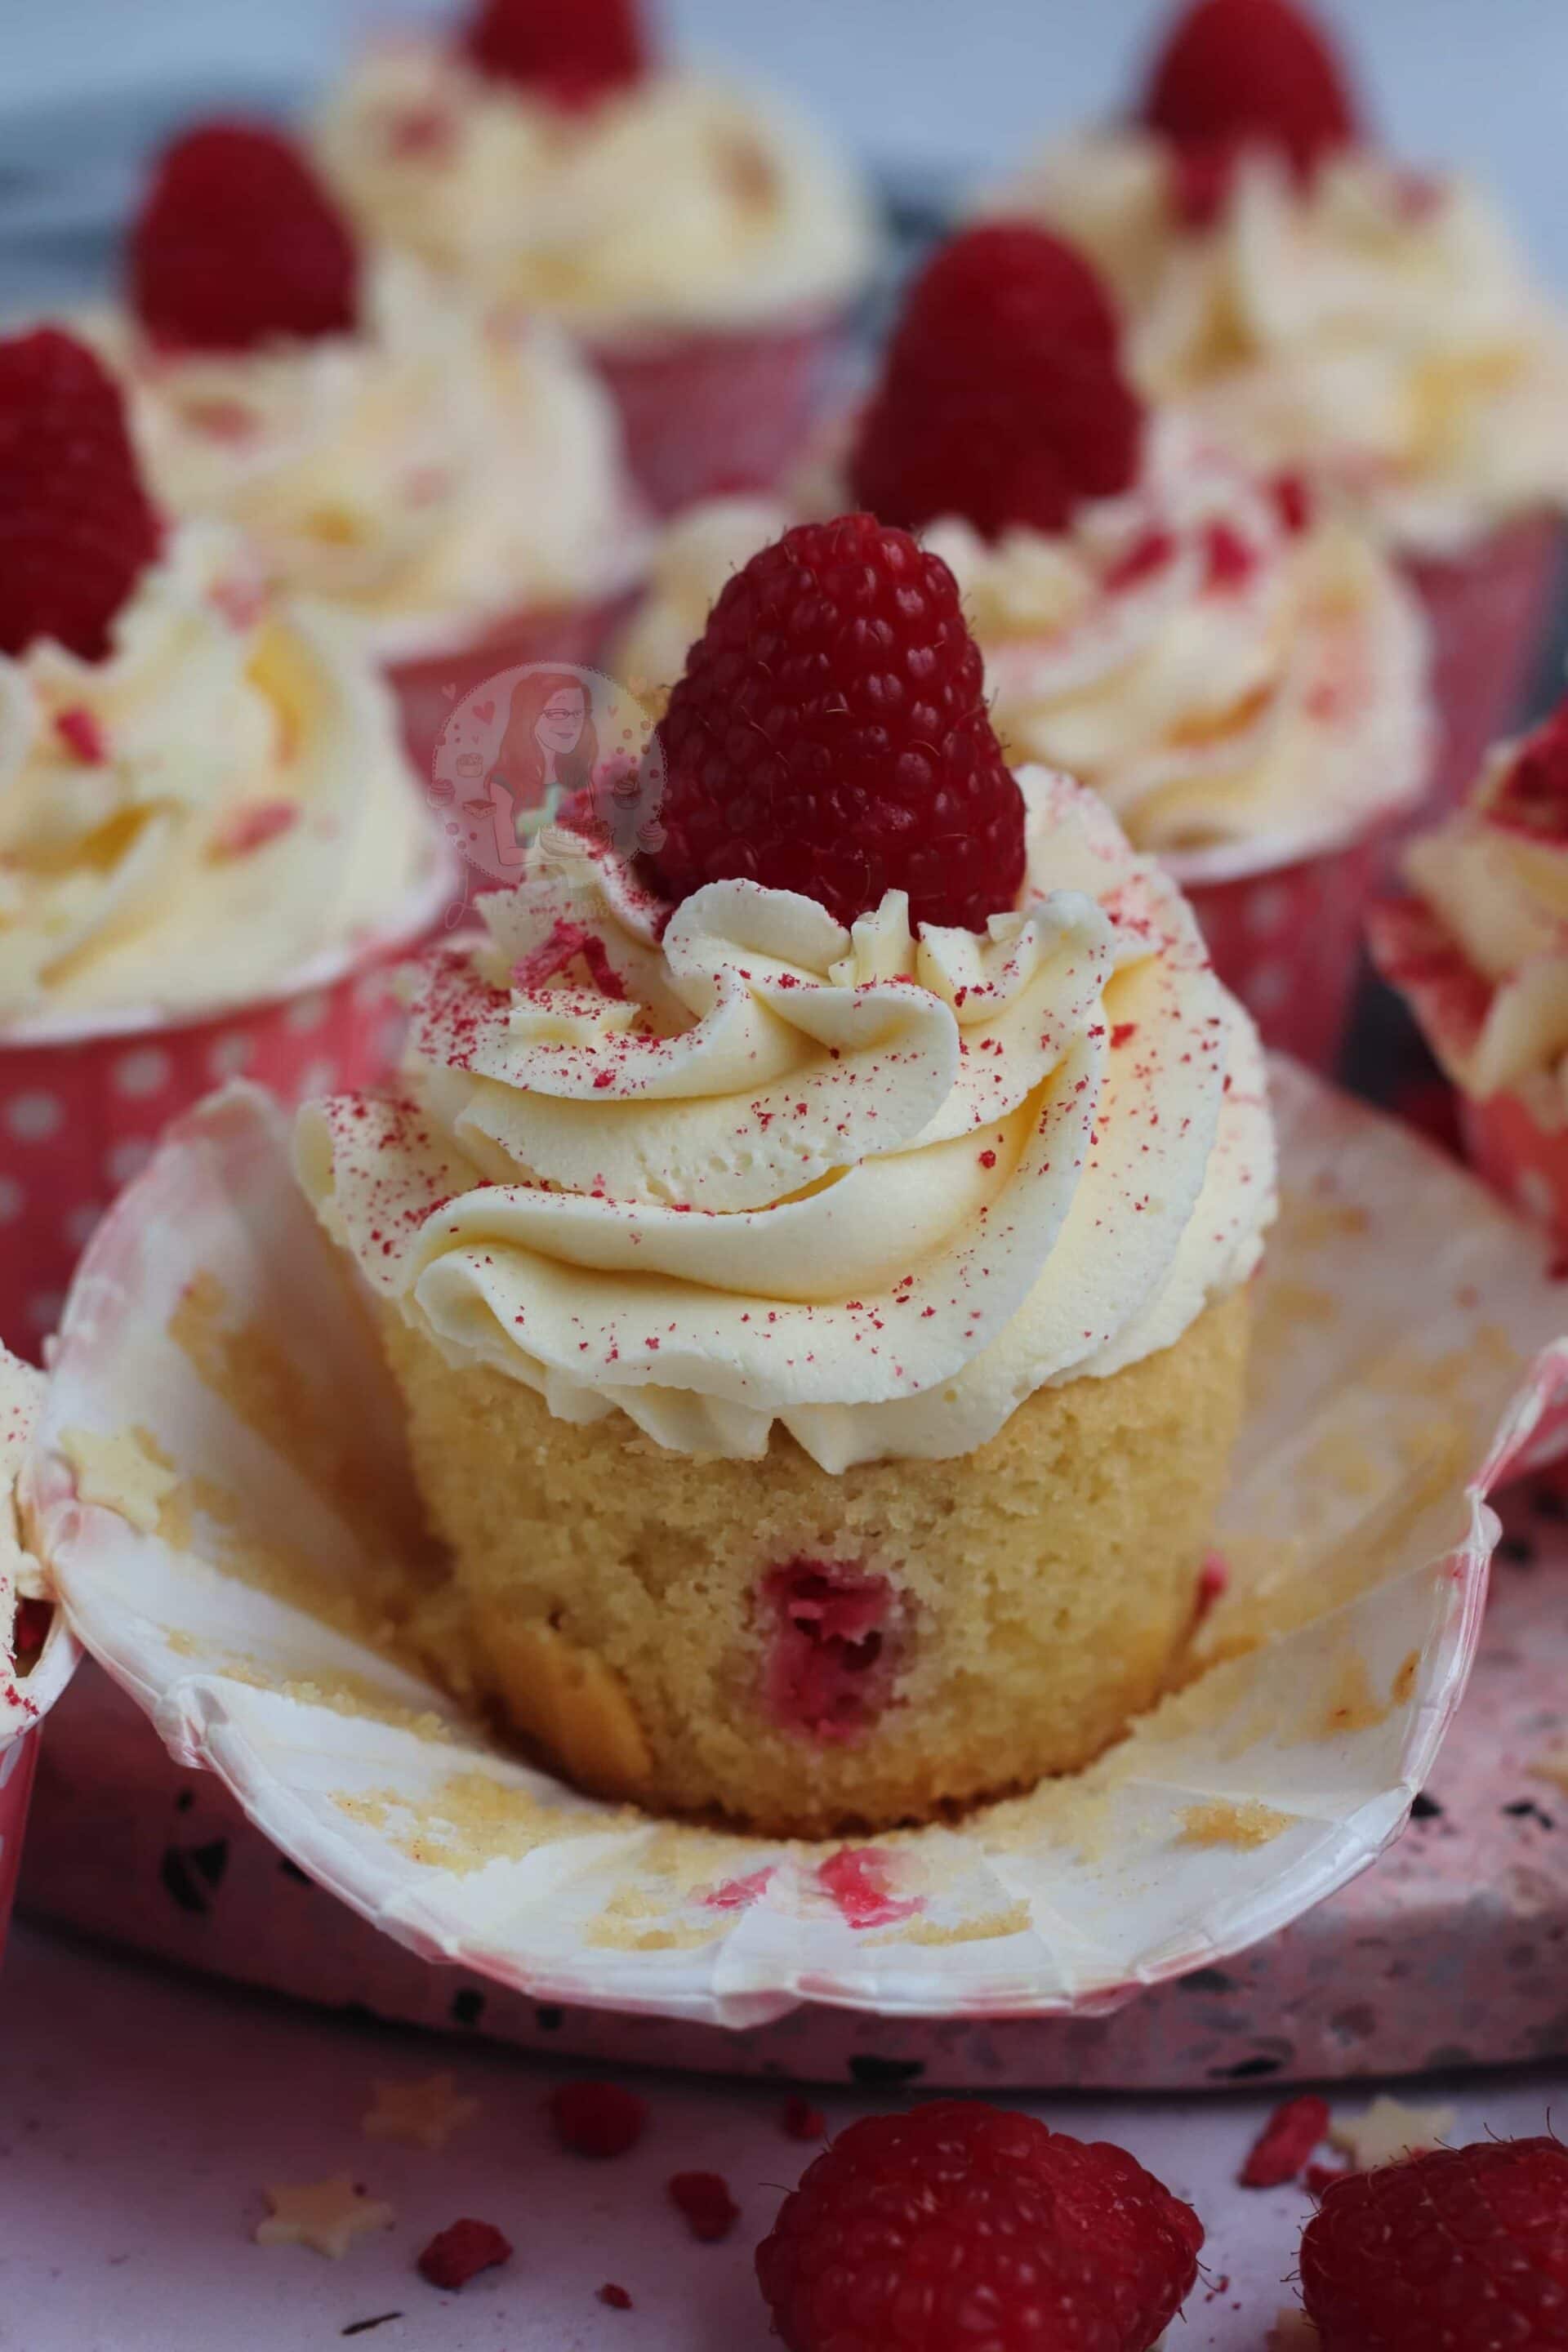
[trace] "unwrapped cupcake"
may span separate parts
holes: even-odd
[[[1098,257],[1126,312],[1135,378],[1152,395],[1196,403],[1217,431],[1261,467],[1303,477],[1332,493],[1407,566],[1434,619],[1446,751],[1434,782],[1436,805],[1451,805],[1510,719],[1549,621],[1568,481],[1568,332],[1491,200],[1464,174],[1410,170],[1375,147],[1329,37],[1292,0],[1197,0],[1173,26],[1129,119],[1054,147],[990,199],[993,208],[1055,225]]]
[[[559,317],[587,341],[620,405],[634,464],[647,493],[666,509],[729,482],[773,480],[805,438],[847,310],[867,282],[874,247],[867,197],[852,173],[793,110],[658,61],[634,0],[578,0],[570,10],[542,0],[483,0],[447,41],[398,37],[370,50],[323,109],[315,135],[321,163],[366,232],[406,248],[500,305]]]
[[[174,515],[216,516],[242,527],[279,583],[326,600],[354,619],[399,688],[416,764],[427,772],[436,734],[455,699],[497,670],[529,660],[587,661],[643,560],[643,512],[626,470],[616,414],[602,385],[551,322],[489,313],[407,255],[360,244],[331,195],[290,143],[271,129],[223,121],[188,131],[162,155],[130,234],[125,307],[83,322],[130,387],[133,429],[157,498]]]
[[[1215,975],[1180,893],[1088,790],[1037,768],[1012,775],[986,714],[982,669],[948,566],[900,531],[859,514],[798,528],[749,562],[722,594],[658,725],[659,845],[629,866],[587,841],[480,902],[484,931],[431,953],[416,995],[401,1084],[308,1108],[299,1142],[306,1189],[378,1299],[425,1498],[452,1570],[414,1609],[429,1661],[455,1690],[494,1699],[518,1730],[585,1788],[784,1832],[912,1819],[1082,1764],[1168,1686],[1196,1620],[1205,1544],[1243,1397],[1250,1276],[1274,1207],[1274,1144],[1255,1031]]]
[[[446,892],[445,860],[403,753],[393,699],[347,624],[321,605],[269,592],[243,541],[220,525],[163,520],[137,470],[119,389],[86,346],[48,327],[0,344],[0,1336],[31,1349],[51,1327],[63,1279],[94,1219],[168,1119],[224,1076],[247,1069],[294,1095],[319,1087],[324,1073],[375,1075],[390,1003],[387,961],[427,929]]]
[[[1384,977],[1406,997],[1434,1053],[1459,1092],[1462,1121],[1471,1158],[1498,1188],[1568,1243],[1568,702],[1530,736],[1493,751],[1466,806],[1408,846],[1403,863],[1406,894],[1377,905],[1370,920],[1373,951]]]
[[[1111,302],[1082,257],[1042,230],[1011,223],[973,228],[942,248],[914,283],[873,396],[854,427],[842,471],[855,499],[912,530],[952,567],[984,665],[994,720],[1009,756],[1065,769],[1104,796],[1137,849],[1161,856],[1187,887],[1219,971],[1276,1043],[1316,1062],[1332,1059],[1358,961],[1361,914],[1389,825],[1418,801],[1432,751],[1426,631],[1416,602],[1373,542],[1312,491],[1249,470],[1184,413],[1147,408],[1127,381]],[[653,558],[650,589],[614,656],[619,672],[658,699],[732,569],[782,528],[782,508],[752,499],[701,506],[672,522]]]

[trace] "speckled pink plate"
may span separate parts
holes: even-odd
[[[1460,1171],[1395,1125],[1276,1062],[1287,1201],[1259,1300],[1252,1402],[1219,1531],[1232,1582],[1197,1637],[1198,1681],[1087,1776],[856,1854],[676,1827],[589,1801],[498,1750],[443,1696],[258,1580],[263,1546],[315,1588],[363,1571],[373,1539],[307,1472],[330,1454],[357,1491],[405,1492],[400,1418],[367,1329],[346,1307],[334,1260],[291,1183],[282,1124],[253,1092],[231,1090],[178,1129],[96,1237],[71,1295],[27,1490],[40,1545],[81,1638],[153,1720],[176,1760],[210,1768],[291,1863],[425,1959],[451,1961],[541,2001],[731,2026],[764,2024],[805,2000],[894,2018],[1104,2015],[1136,1990],[1219,1965],[1343,1886],[1394,1837],[1431,1767],[1474,1654],[1496,1524],[1484,1496],[1524,1454],[1556,1441],[1568,1370],[1560,1295],[1543,1278],[1543,1245]],[[83,1431],[115,1437],[140,1426],[163,1486],[161,1532],[79,1492]],[[169,1320],[195,1284],[218,1318],[196,1349],[178,1344]],[[256,1400],[289,1396],[289,1444]],[[213,1372],[266,1364],[265,1383]]]

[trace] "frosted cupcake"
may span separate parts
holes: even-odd
[[[1180,412],[1146,413],[1122,372],[1112,309],[1082,258],[1045,233],[1019,224],[974,229],[946,246],[915,281],[874,396],[854,428],[844,467],[851,495],[889,520],[915,529],[954,571],[984,664],[994,722],[1010,757],[1063,768],[1103,794],[1136,848],[1167,859],[1193,896],[1222,976],[1250,1004],[1270,1039],[1319,1061],[1331,1057],[1357,961],[1360,911],[1382,835],[1423,792],[1431,748],[1425,627],[1415,601],[1376,546],[1302,486],[1250,473]],[[767,503],[731,499],[679,518],[655,555],[649,593],[616,656],[621,670],[658,695],[732,568],[780,527]]]
[[[7,1240],[0,1331],[13,1345],[37,1345],[63,1275],[94,1215],[171,1115],[242,1067],[295,1092],[331,1067],[373,1075],[388,999],[386,980],[352,990],[429,924],[443,897],[442,858],[402,751],[393,699],[346,624],[324,607],[269,592],[243,542],[220,525],[163,522],[145,491],[129,444],[120,392],[85,345],[48,328],[0,345],[0,1143]],[[341,1003],[303,992],[336,984]]]
[[[996,194],[994,207],[1058,226],[1098,257],[1126,310],[1133,373],[1151,394],[1197,403],[1215,429],[1261,467],[1300,473],[1332,493],[1408,567],[1435,623],[1446,753],[1435,782],[1439,805],[1454,802],[1514,708],[1548,621],[1568,479],[1568,334],[1493,204],[1462,174],[1414,173],[1374,149],[1327,36],[1286,0],[1199,0],[1174,26],[1130,121],[1058,146]]]
[[[1568,1243],[1568,703],[1524,740],[1498,747],[1487,761],[1469,802],[1437,828],[1410,843],[1403,863],[1407,893],[1374,908],[1370,928],[1374,956],[1385,978],[1406,996],[1437,1059],[1458,1089],[1470,1156],[1492,1182]]]
[[[778,1832],[909,1820],[1084,1762],[1166,1686],[1194,1621],[1203,1549],[1243,1394],[1249,1276],[1273,1205],[1273,1144],[1254,1031],[1214,975],[1177,889],[1129,847],[1100,801],[1062,777],[1006,770],[950,572],[902,533],[858,515],[794,530],[730,583],[659,723],[662,842],[635,874],[590,848],[481,901],[485,933],[434,953],[416,992],[401,1087],[308,1109],[300,1165],[321,1215],[378,1297],[432,1521],[452,1549],[451,1582],[419,1609],[431,1659],[456,1689],[489,1697],[547,1759],[584,1786],[678,1811],[716,1810]]]
[[[407,249],[497,304],[563,319],[590,347],[620,405],[634,464],[654,502],[669,509],[727,482],[773,480],[806,436],[843,315],[868,278],[873,245],[867,198],[854,177],[791,110],[658,64],[632,0],[582,0],[570,12],[537,0],[483,0],[448,42],[398,38],[370,50],[321,111],[315,135],[321,163],[366,232]]]
[[[434,735],[454,698],[498,668],[531,659],[587,660],[642,560],[643,524],[612,404],[598,382],[549,322],[492,317],[405,255],[359,246],[333,202],[290,145],[271,130],[222,122],[189,131],[163,154],[130,236],[126,308],[85,322],[131,388],[133,428],[157,497],[171,513],[217,517],[242,527],[277,580],[351,614],[401,690],[416,765],[427,770]]]

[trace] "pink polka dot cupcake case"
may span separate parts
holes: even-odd
[[[245,541],[223,524],[168,520],[148,496],[116,383],[84,341],[45,327],[0,343],[0,478],[12,555],[0,593],[0,1339],[36,1359],[54,1324],[72,1266],[105,1205],[144,1162],[165,1126],[213,1087],[245,1075],[291,1098],[381,1071],[394,1050],[390,965],[434,924],[452,889],[443,846],[409,774],[394,700],[351,629],[325,608],[268,590]]]

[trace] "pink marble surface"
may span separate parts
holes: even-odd
[[[395,2311],[402,2315],[347,2341],[382,2352],[765,2352],[770,2339],[751,2273],[751,2249],[810,2155],[778,2128],[779,2093],[764,2084],[650,2075],[643,2083],[653,2117],[642,2147],[619,2163],[589,2167],[557,2154],[542,2107],[559,2070],[511,2051],[345,2020],[180,1975],[24,1927],[16,1931],[1,1980],[0,2347],[6,2352],[273,2352],[337,2345],[355,2322]],[[1184,2352],[1263,2352],[1310,2207],[1300,2191],[1242,2192],[1233,2179],[1273,2094],[1191,2099],[1018,2099],[1059,2129],[1117,2139],[1197,2206],[1207,2225],[1210,2286],[1200,2285],[1175,2336]],[[250,2242],[265,2182],[312,2179],[344,2168],[396,2209],[395,2226],[333,2263],[298,2247],[262,2249]],[[447,2066],[482,2105],[476,2121],[438,2155],[361,2136],[374,2077],[412,2078]],[[1539,2131],[1568,2097],[1568,2071],[1461,2080],[1442,2093],[1458,2112],[1455,2139]],[[412,2263],[429,2235],[460,2214],[494,2221],[515,2242],[513,2263],[450,2297],[426,2286]],[[735,2237],[720,2247],[691,2243],[664,2198],[665,2179],[681,2168],[721,2170],[743,2210]],[[834,2129],[889,2101],[830,2092],[821,2100]],[[628,2288],[634,2310],[600,2307],[595,2289],[609,2279]],[[1358,2111],[1371,2093],[1359,2087],[1344,2103]]]

